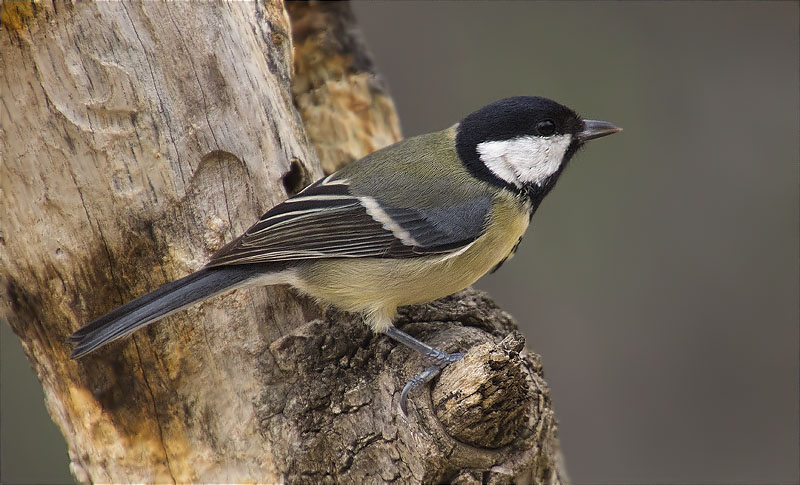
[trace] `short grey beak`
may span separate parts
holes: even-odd
[[[622,129],[609,122],[592,120],[584,120],[584,127],[576,136],[580,142],[584,142],[616,133],[622,131]]]

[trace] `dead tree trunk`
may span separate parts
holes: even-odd
[[[234,291],[169,318],[75,363],[65,337],[92,319],[137,296],[201,267],[211,253],[247,228],[264,211],[322,174],[399,138],[398,122],[389,96],[376,77],[346,4],[292,4],[291,23],[282,3],[81,3],[3,2],[0,35],[0,310],[19,337],[44,387],[48,411],[67,439],[73,475],[82,482],[233,482],[528,481],[556,484],[565,480],[557,462],[556,426],[538,355],[527,352],[512,320],[484,295],[471,290],[427,305],[405,308],[397,325],[447,350],[470,349],[464,360],[448,368],[433,386],[414,393],[407,422],[396,411],[400,388],[425,362],[384,337],[372,335],[356,316],[320,309],[283,287]]]

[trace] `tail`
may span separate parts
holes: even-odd
[[[179,310],[215,295],[241,286],[248,280],[256,276],[264,274],[266,268],[259,265],[237,265],[233,266],[204,268],[183,278],[165,285],[119,307],[107,314],[93,321],[70,336],[69,340],[77,344],[71,355],[71,359],[77,359],[112,341],[125,337],[136,330]]]

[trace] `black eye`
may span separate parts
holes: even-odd
[[[554,134],[556,130],[555,124],[551,119],[541,121],[536,124],[535,128],[538,134],[544,136],[550,136]]]

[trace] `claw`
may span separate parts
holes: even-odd
[[[446,363],[449,364],[456,362],[460,360],[464,357],[465,353],[458,352],[456,353],[447,354],[447,358]]]
[[[407,398],[409,393],[418,387],[426,383],[438,375],[440,371],[448,365],[461,359],[465,355],[462,353],[447,353],[418,340],[393,326],[390,326],[385,332],[388,336],[420,353],[425,357],[432,360],[434,365],[426,369],[412,378],[404,387],[401,393],[399,405],[403,417],[407,418]]]
[[[407,382],[402,391],[400,396],[399,405],[400,410],[404,419],[407,419],[407,400],[410,392],[430,381],[440,373],[447,366],[463,358],[464,353],[454,353],[448,354],[443,352],[435,366],[427,368],[415,376]]]

